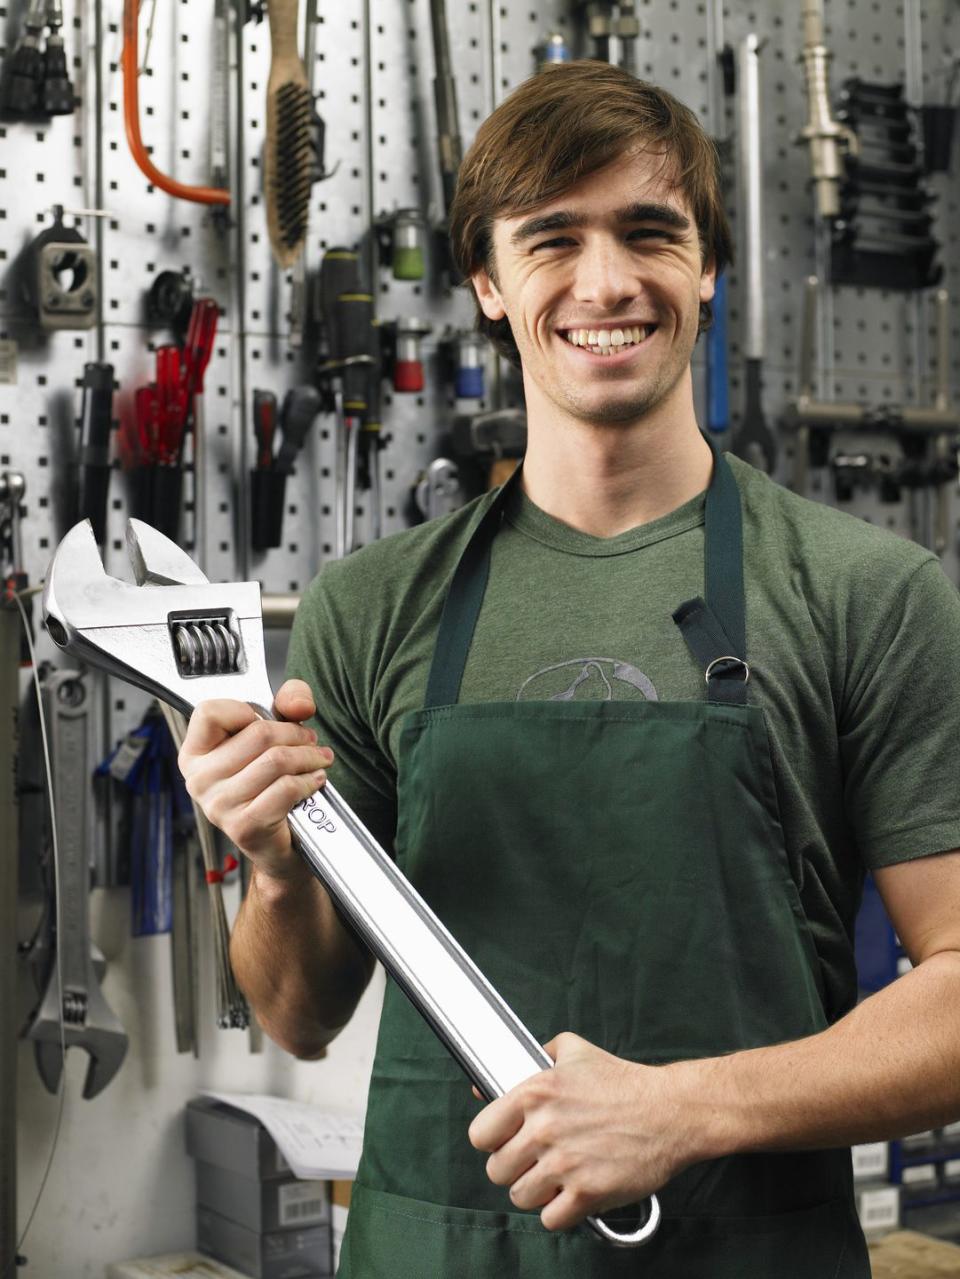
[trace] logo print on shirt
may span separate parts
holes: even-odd
[[[638,691],[646,701],[659,701],[655,686],[645,674],[630,664],[614,658],[579,658],[544,667],[525,680],[515,700],[564,701],[582,700],[599,701],[633,700]],[[636,690],[632,695],[627,689]]]

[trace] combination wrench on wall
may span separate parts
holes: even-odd
[[[273,698],[265,658],[260,591],[258,583],[212,584],[176,544],[141,521],[129,520],[127,546],[137,586],[107,575],[88,521],[74,526],[58,547],[47,575],[42,614],[53,641],[77,660],[107,671],[188,714],[203,700],[228,696],[247,702],[264,718],[272,718]],[[344,801],[329,783],[294,808],[287,819],[302,855],[356,930],[482,1093],[491,1100],[554,1063]],[[618,1246],[636,1246],[651,1240],[660,1223],[659,1201],[651,1195],[638,1229],[619,1233],[599,1217],[586,1219],[603,1240]]]

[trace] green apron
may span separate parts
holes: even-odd
[[[451,583],[442,617],[423,710],[409,716],[401,734],[397,863],[540,1042],[568,1029],[626,1060],[655,1064],[721,1054],[813,1034],[827,1025],[814,946],[785,853],[764,713],[748,704],[740,494],[727,462],[717,452],[706,500],[705,596],[680,605],[673,617],[706,678],[704,702],[530,702],[459,704],[459,687],[487,579],[491,544],[502,519],[506,485],[474,532]],[[580,1279],[866,1279],[871,1272],[855,1209],[849,1150],[733,1156],[691,1166],[661,1189],[662,1224],[652,1243],[634,1250],[613,1248],[584,1228],[548,1233],[535,1213],[513,1212],[506,1190],[491,1183],[466,1131],[479,1108],[460,1069],[392,981],[387,986],[367,1113],[363,1150],[338,1272],[342,1279]]]

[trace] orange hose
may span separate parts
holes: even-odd
[[[124,119],[127,138],[135,162],[151,183],[173,197],[205,204],[227,206],[231,201],[230,191],[221,189],[183,184],[162,173],[153,163],[144,146],[140,130],[138,86],[138,27],[139,7],[138,0],[124,0],[123,21],[124,41],[122,55],[124,94]]]

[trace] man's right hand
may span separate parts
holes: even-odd
[[[316,733],[301,724],[316,712],[310,688],[304,681],[287,680],[276,693],[274,712],[283,718],[273,721],[261,720],[247,703],[220,698],[204,701],[194,711],[177,759],[189,793],[210,821],[253,861],[258,870],[278,880],[303,875],[304,863],[294,851],[286,818],[294,806],[322,786],[334,752],[318,745]]]

